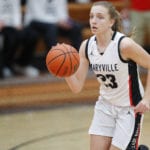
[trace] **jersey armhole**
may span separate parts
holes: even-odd
[[[121,55],[120,48],[120,44],[123,38],[127,37],[125,36],[123,36],[119,39],[118,44],[118,52],[120,60],[125,63],[128,63],[128,61],[123,59]]]
[[[85,50],[85,55],[88,61],[89,61],[88,52],[88,51],[89,40],[90,40],[89,38],[86,43]]]

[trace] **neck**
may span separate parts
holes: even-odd
[[[112,29],[111,31],[109,31],[104,34],[101,33],[101,35],[97,35],[96,38],[97,45],[99,52],[103,53],[111,41],[112,39],[113,33]]]
[[[110,42],[112,38],[113,34],[113,33],[112,29],[111,31],[109,31],[104,34],[101,33],[100,35],[96,36],[97,44],[100,46],[107,46]]]

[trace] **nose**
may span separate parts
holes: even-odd
[[[96,24],[96,17],[92,17],[90,20],[92,24]]]

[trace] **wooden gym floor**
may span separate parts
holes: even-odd
[[[89,76],[82,93],[78,94],[73,94],[63,80],[54,78],[50,76],[45,75],[41,75],[41,77],[37,79],[33,79],[29,81],[31,79],[18,78],[17,80],[13,79],[9,79],[6,81],[0,81],[0,150],[53,150],[51,149],[60,150],[89,150],[89,140],[88,129],[90,125],[93,113],[94,106],[98,93],[98,83],[92,75]],[[150,141],[149,143],[150,133],[150,114],[149,112],[145,114],[140,142],[142,144],[147,144],[150,148]],[[142,76],[142,82],[145,83],[145,76]]]

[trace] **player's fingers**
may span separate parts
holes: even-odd
[[[138,105],[134,108],[134,112],[137,113],[144,113],[150,110],[150,108],[146,105],[145,105],[140,104]]]

